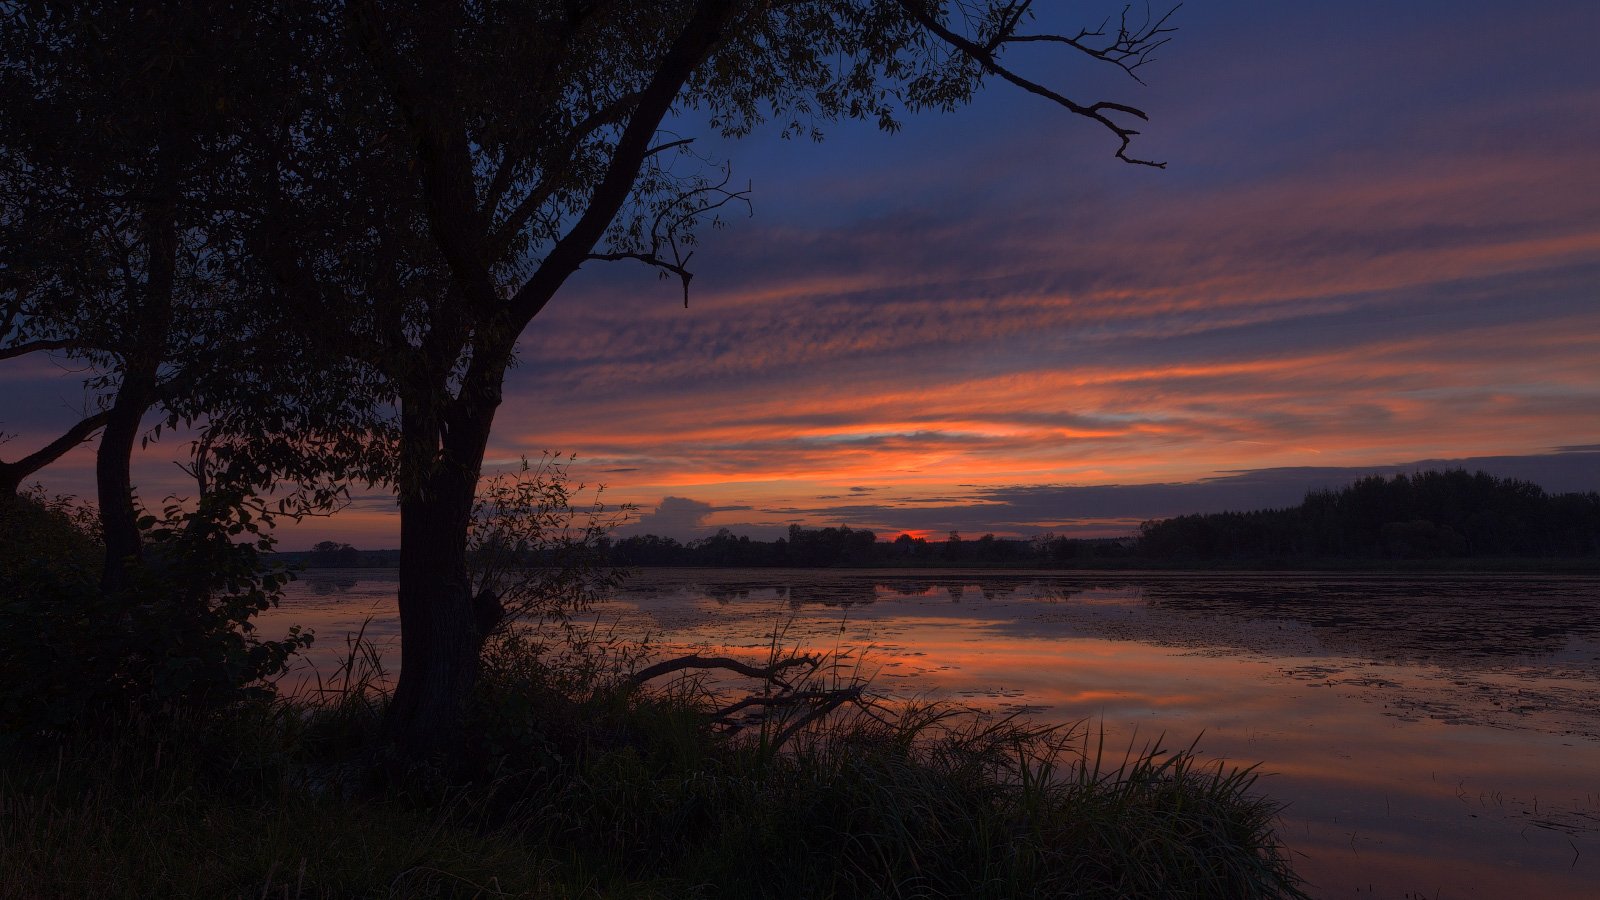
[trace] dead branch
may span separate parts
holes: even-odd
[[[1032,3],[1020,3],[1002,29],[985,45],[991,53],[1006,44],[1047,42],[1069,46],[1093,58],[1116,65],[1136,81],[1144,83],[1135,70],[1152,61],[1151,53],[1171,41],[1170,35],[1178,29],[1167,24],[1182,4],[1175,5],[1159,17],[1154,17],[1147,4],[1143,21],[1130,27],[1129,16],[1132,5],[1124,6],[1120,16],[1119,26],[1114,37],[1108,34],[1109,17],[1095,29],[1081,29],[1076,35],[1046,34],[1019,34],[1013,33],[1023,15]]]
[[[617,251],[587,254],[584,259],[602,261],[635,260],[677,276],[682,286],[684,307],[688,307],[690,283],[695,275],[688,267],[694,251],[683,252],[679,231],[692,226],[700,217],[736,202],[743,202],[748,208],[751,187],[736,191],[726,189],[731,177],[731,169],[724,169],[722,180],[715,184],[702,184],[683,192],[658,210],[650,225],[650,249],[642,251]],[[662,144],[648,152],[652,154],[671,148],[688,144],[693,139],[683,139]]]
[[[850,688],[837,689],[825,692],[829,696],[815,706],[806,714],[784,728],[771,742],[771,748],[775,751],[810,724],[832,713],[847,702],[859,702],[862,694],[862,686],[854,686]]]
[[[806,727],[849,703],[863,704],[865,685],[858,683],[842,688],[798,688],[783,675],[790,669],[804,667],[803,676],[809,676],[823,664],[823,659],[807,655],[781,660],[764,667],[750,665],[728,657],[711,657],[689,655],[660,662],[639,671],[628,680],[627,685],[635,688],[651,680],[671,673],[689,670],[726,670],[777,686],[778,691],[749,695],[709,713],[708,719],[714,725],[722,726],[729,735],[752,723],[735,721],[734,715],[749,710],[759,710],[761,722],[775,711],[805,710],[790,722],[786,716],[778,721],[780,727],[768,746],[775,751]]]
[[[585,259],[597,261],[616,261],[628,259],[639,261],[675,275],[680,279],[683,292],[685,309],[688,305],[689,285],[695,275],[685,267],[693,255],[692,251],[676,262],[650,253],[624,252],[602,253],[592,253],[587,255]]]
[[[1073,113],[1096,121],[1116,135],[1121,142],[1115,156],[1131,164],[1165,169],[1166,163],[1142,159],[1126,154],[1133,137],[1141,132],[1120,124],[1106,115],[1107,111],[1121,112],[1145,121],[1148,117],[1142,110],[1124,104],[1102,101],[1087,105],[1081,104],[1046,86],[1023,76],[1003,64],[997,55],[1004,44],[1028,41],[1049,41],[1067,44],[1120,67],[1132,74],[1148,53],[1167,41],[1161,36],[1175,29],[1164,26],[1172,12],[1127,34],[1125,17],[1123,31],[1111,44],[1097,48],[1086,41],[1097,32],[1086,31],[1075,37],[1056,35],[1025,36],[1012,34],[1026,9],[1025,3],[1009,17],[996,35],[983,45],[950,29],[917,0],[897,0],[905,13],[943,41],[990,73],[1024,90],[1052,101]]]
[[[638,687],[649,681],[667,674],[688,670],[726,670],[752,678],[771,682],[788,689],[792,686],[781,677],[782,673],[798,666],[808,666],[808,674],[821,664],[821,660],[810,656],[800,656],[778,661],[766,667],[752,666],[729,657],[707,657],[695,654],[662,661],[633,673],[627,682],[630,687]]]

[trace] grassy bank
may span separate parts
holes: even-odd
[[[371,743],[382,698],[352,691],[323,703],[278,700],[199,712],[125,715],[57,737],[13,744],[0,767],[0,897],[637,897],[1297,897],[1294,879],[1272,829],[1276,806],[1254,795],[1252,774],[1200,765],[1189,753],[1141,752],[1111,764],[1086,734],[930,707],[843,713],[818,721],[775,750],[772,730],[756,727],[730,738],[707,726],[704,696],[694,691],[596,691],[581,700],[501,671],[479,700],[473,746],[453,778],[387,774]]]

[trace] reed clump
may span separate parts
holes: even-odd
[[[199,708],[135,709],[44,738],[16,740],[0,765],[0,898],[94,897],[573,897],[1158,897],[1231,898],[1304,896],[1274,829],[1277,805],[1255,794],[1255,772],[1202,763],[1191,748],[1168,753],[1156,744],[1112,754],[1087,729],[1053,727],[941,705],[849,703],[795,727],[802,705],[778,705],[757,719],[717,720],[727,698],[699,674],[656,686],[627,679],[639,660],[602,641],[611,663],[595,665],[595,645],[563,662],[547,648],[527,643],[487,666],[474,711],[472,744],[450,770],[398,769],[385,759],[379,735],[385,697],[379,660],[358,640],[338,674],[292,697]]]

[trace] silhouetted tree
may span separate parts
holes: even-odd
[[[674,539],[650,535],[628,537],[615,541],[610,548],[611,560],[614,564],[622,566],[666,566],[687,564],[687,560],[681,555],[682,545]]]
[[[403,551],[399,595],[404,666],[390,709],[391,736],[410,751],[435,752],[452,744],[476,673],[483,635],[474,628],[464,540],[485,448],[517,339],[580,266],[597,261],[631,261],[656,267],[688,286],[695,229],[743,198],[721,167],[694,167],[691,139],[663,131],[700,117],[723,135],[745,135],[764,119],[777,119],[791,135],[817,135],[816,124],[843,118],[867,119],[892,130],[901,111],[953,108],[970,100],[985,78],[1006,80],[1110,131],[1125,161],[1139,110],[1113,102],[1079,102],[1005,67],[1005,53],[1019,43],[1047,42],[1132,71],[1167,37],[1165,18],[1119,32],[1028,35],[1029,3],[993,0],[950,8],[920,0],[672,0],[650,4],[541,3],[331,2],[298,4],[274,32],[292,34],[287,63],[308,106],[268,137],[276,152],[271,222],[252,245],[278,273],[281,307],[303,321],[302,339],[350,357],[377,374],[400,408],[399,486]]]
[[[326,508],[343,476],[384,477],[391,454],[384,416],[396,409],[403,548],[400,597],[405,665],[390,713],[394,739],[416,752],[438,751],[453,742],[482,641],[466,567],[466,542],[486,444],[518,337],[581,265],[597,261],[650,264],[688,287],[695,230],[744,197],[718,165],[692,166],[691,139],[663,131],[669,118],[740,136],[770,117],[798,136],[839,118],[864,118],[892,131],[900,113],[964,105],[987,78],[1000,78],[1110,131],[1125,161],[1139,110],[1113,102],[1078,102],[1005,66],[1004,53],[1022,42],[1062,47],[1133,72],[1167,38],[1166,18],[1105,33],[1025,34],[1029,3],[998,0],[949,5],[921,0],[669,0],[659,3],[460,3],[306,0],[281,7],[227,2],[62,5],[25,0],[0,6],[0,359],[54,351],[91,365],[94,398],[61,437],[0,467],[0,487],[13,493],[22,479],[103,427],[96,468],[110,587],[143,549],[128,462],[153,408],[170,424],[203,423],[192,466],[201,500],[264,492],[284,478],[309,489],[294,510]],[[1145,529],[1145,547],[1182,555],[1594,552],[1595,496],[1549,498],[1534,486],[1457,473],[1423,473],[1311,497],[1300,510],[1185,517]],[[796,528],[768,549],[726,533],[684,547],[655,537],[617,541],[611,552],[672,560],[862,565],[888,553],[869,531]],[[1020,551],[991,535],[966,543],[953,533],[943,548],[949,558],[1001,562]]]
[[[132,451],[164,427],[199,423],[202,433],[189,464],[201,494],[244,496],[271,490],[286,478],[302,489],[280,496],[279,511],[297,514],[326,509],[338,498],[344,477],[380,477],[387,463],[382,428],[341,358],[284,351],[282,330],[263,313],[262,269],[244,256],[244,237],[261,219],[261,171],[275,177],[252,136],[292,105],[269,64],[277,49],[253,17],[256,5],[218,0],[154,5],[96,2],[68,5],[22,0],[0,6],[0,300],[0,359],[38,351],[62,354],[87,371],[88,413],[44,448],[0,468],[0,491],[9,496],[23,479],[103,427],[96,456],[96,486],[105,552],[103,590],[114,595],[125,588],[145,542],[131,476]],[[147,432],[146,417],[158,407],[165,420]]]
[[[95,459],[99,558],[78,556],[75,565],[100,568],[95,590],[27,577],[27,594],[3,604],[10,652],[45,696],[77,698],[45,706],[78,717],[93,707],[140,701],[220,702],[259,690],[309,638],[262,641],[249,620],[277,602],[287,575],[266,557],[274,515],[324,511],[339,501],[347,478],[381,478],[388,462],[382,416],[341,356],[314,357],[275,325],[263,286],[265,271],[246,252],[246,238],[262,223],[262,186],[277,175],[254,136],[297,104],[269,63],[280,50],[258,4],[205,0],[158,4],[17,2],[0,3],[0,359],[45,352],[60,354],[85,375],[86,404],[81,419],[41,449],[0,467],[0,505],[12,501],[19,481],[101,430]],[[131,477],[135,447],[178,425],[194,429],[187,466],[195,491],[184,500],[141,504]]]
[[[100,503],[110,560],[138,554],[135,514],[116,458],[137,439],[141,417],[155,401],[159,364],[165,359],[178,283],[180,228],[177,200],[184,169],[192,165],[196,135],[158,120],[164,111],[185,109],[189,98],[168,104],[164,95],[193,85],[197,79],[187,54],[175,51],[185,35],[168,33],[165,17],[106,7],[82,15],[45,3],[17,3],[0,10],[0,95],[7,99],[0,107],[0,247],[5,296],[5,356],[54,351],[98,367],[96,386],[107,389],[96,413],[87,414],[44,449],[6,466],[4,489],[13,493],[22,479],[106,425],[98,471],[103,487]]]

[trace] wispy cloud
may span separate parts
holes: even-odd
[[[1027,536],[1048,532],[1067,535],[1109,536],[1131,534],[1142,521],[1185,514],[1287,507],[1300,503],[1309,491],[1342,487],[1362,477],[1459,468],[1535,482],[1554,492],[1600,491],[1600,451],[1574,451],[1541,455],[1419,460],[1405,463],[1351,467],[1288,467],[1237,472],[1192,482],[1168,483],[1079,485],[1042,484],[977,487],[958,497],[902,498],[886,502],[783,506],[756,511],[769,516],[814,525],[841,524],[872,529],[887,538],[901,532],[936,534],[951,531]],[[656,520],[654,526],[677,530],[657,532],[689,539],[711,531],[709,504],[699,504],[706,514],[687,522]],[[766,527],[743,525],[733,517],[719,525],[737,531]],[[693,502],[669,496],[662,504],[673,508]]]

